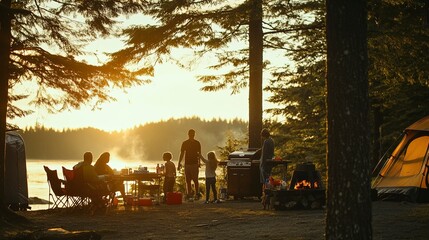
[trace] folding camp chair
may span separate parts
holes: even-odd
[[[82,207],[89,204],[89,198],[82,193],[79,189],[79,185],[72,181],[74,181],[75,174],[74,170],[70,169],[68,169],[63,166],[62,169],[65,180],[66,178],[65,186],[68,195],[71,202],[71,207]]]
[[[63,173],[66,180],[66,185],[65,185],[69,198],[73,207],[77,207],[81,208],[86,206],[90,206],[95,204],[94,200],[101,200],[96,202],[99,205],[103,203],[107,206],[107,202],[112,202],[110,192],[108,191],[107,184],[101,181],[102,185],[95,183],[85,183],[79,178],[79,174],[82,175],[82,173],[77,172],[80,170],[73,170],[62,167]]]
[[[52,208],[55,208],[68,207],[68,197],[66,193],[66,189],[61,186],[64,184],[64,180],[59,179],[58,177],[57,170],[52,170],[48,168],[50,167],[44,166],[44,169],[47,175],[47,180],[50,187],[49,188],[49,203],[48,208],[51,208],[50,205],[52,199],[53,204]]]

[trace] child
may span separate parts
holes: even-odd
[[[166,197],[168,192],[173,192],[175,182],[176,174],[176,169],[175,164],[171,161],[173,156],[171,152],[164,152],[163,155],[163,160],[166,161],[165,166],[164,177],[165,175],[163,188],[164,194],[164,202],[166,201]]]
[[[210,188],[212,189],[214,198],[213,203],[219,203],[218,198],[217,200],[216,179],[216,173],[215,173],[218,163],[218,161],[214,152],[212,151],[207,153],[207,159],[205,159],[199,152],[200,158],[206,165],[205,172],[206,180],[205,185],[206,183],[206,199],[205,204],[209,203],[210,192]]]

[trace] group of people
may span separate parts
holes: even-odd
[[[184,167],[185,180],[186,184],[186,199],[191,200],[200,198],[199,189],[199,170],[201,165],[201,161],[206,165],[205,169],[206,181],[206,199],[205,203],[209,203],[210,191],[213,193],[213,202],[218,203],[216,184],[216,170],[218,163],[215,153],[212,151],[207,154],[207,159],[201,155],[201,143],[195,139],[195,130],[191,128],[188,132],[188,139],[182,143],[181,148],[177,169],[179,172]],[[163,159],[167,161],[165,174],[167,180],[167,176],[176,176],[176,171],[174,163],[171,160],[173,155],[168,151],[168,160],[166,160],[164,152]],[[175,178],[171,178],[170,182],[164,181],[164,194],[165,193],[173,191],[175,180]],[[184,159],[184,166],[181,164]],[[172,166],[167,168],[167,164]],[[194,190],[192,187],[192,182],[194,186]],[[168,184],[167,188],[165,185]]]
[[[207,152],[207,159],[201,153],[201,143],[195,139],[195,130],[191,129],[188,132],[188,139],[182,143],[178,163],[177,170],[180,171],[184,166],[184,172],[186,184],[186,199],[191,200],[200,198],[199,189],[199,170],[201,166],[201,162],[205,164],[205,187],[206,185],[205,203],[210,203],[210,193],[214,194],[212,202],[218,203],[218,195],[216,187],[216,170],[218,165],[218,161],[214,151]],[[113,175],[114,171],[108,164],[110,160],[110,155],[108,151],[101,154],[94,165],[92,165],[93,157],[92,152],[85,152],[84,156],[84,160],[76,164],[73,168],[76,173],[76,177],[81,179],[93,189],[92,191],[103,193],[120,191],[123,197],[125,193],[124,184],[120,181],[105,181],[99,176]],[[269,129],[262,129],[261,136],[263,141],[261,150],[260,169],[260,180],[263,186],[270,174],[271,170],[265,161],[274,157],[274,142],[270,135]],[[164,152],[162,157],[165,162],[164,180],[163,189],[165,201],[168,192],[173,192],[176,179],[176,167],[172,160],[173,156],[171,152]],[[184,165],[181,164],[184,159]]]
[[[92,152],[85,152],[83,157],[83,161],[78,162],[73,168],[74,176],[70,183],[70,189],[79,195],[83,196],[87,196],[91,198],[91,202],[95,205],[101,206],[105,204],[103,198],[111,193],[111,190],[109,185],[98,176],[102,174],[97,173],[103,164],[99,164],[107,158],[107,163],[111,155],[107,153],[103,153],[97,161],[98,165],[97,168],[92,165],[93,157]]]
[[[209,203],[210,191],[213,193],[213,202],[218,202],[216,186],[216,170],[218,162],[215,152],[212,151],[207,153],[207,159],[201,155],[201,145],[199,141],[195,139],[195,130],[191,129],[188,132],[188,139],[183,142],[181,146],[181,150],[178,165],[178,170],[182,169],[182,161],[184,157],[184,169],[186,184],[186,193],[188,198],[192,198],[194,192],[196,198],[199,199],[199,187],[198,180],[199,168],[201,165],[201,161],[206,165],[205,170],[206,199],[205,203]],[[274,156],[274,142],[268,129],[264,128],[261,132],[262,144],[260,162],[260,181],[263,188],[271,173],[271,166],[267,164],[267,160],[271,160]],[[195,193],[192,188],[192,181],[195,187]]]

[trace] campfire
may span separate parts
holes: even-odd
[[[320,173],[315,169],[315,165],[312,163],[299,163],[301,164],[297,164],[295,171],[293,173],[292,180],[291,178],[290,190],[300,190],[319,189],[323,188]]]
[[[271,200],[273,205],[274,209],[320,209],[325,203],[325,191],[320,172],[315,169],[315,165],[310,162],[297,164],[292,176],[288,190],[275,190],[271,192],[272,196]]]
[[[318,183],[317,182],[313,182],[313,183],[310,181],[308,181],[304,179],[304,180],[297,182],[294,186],[294,190],[309,189],[318,189],[319,187]]]

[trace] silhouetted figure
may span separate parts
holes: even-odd
[[[218,165],[218,161],[216,157],[215,152],[212,151],[207,153],[207,159],[205,159],[200,153],[200,159],[206,164],[205,173],[206,180],[205,178],[206,192],[206,199],[205,204],[209,203],[210,192],[210,188],[212,190],[213,194],[213,203],[218,203],[217,195],[216,182],[216,170]]]
[[[173,192],[176,179],[176,169],[175,164],[171,161],[173,157],[171,152],[164,152],[162,157],[165,162],[164,181],[163,189],[164,195],[164,202],[166,201],[166,197],[168,192]]]
[[[92,152],[84,152],[84,160],[80,162],[73,167],[73,170],[75,174],[75,177],[73,181],[75,181],[73,185],[78,188],[78,191],[80,191],[82,196],[90,197],[93,205],[97,206],[101,206],[105,205],[103,200],[103,196],[105,196],[109,194],[108,188],[106,183],[99,178],[95,170],[94,166],[91,165],[93,158]]]
[[[108,181],[107,182],[109,189],[112,193],[115,193],[116,191],[120,191],[123,199],[125,196],[125,189],[124,185],[122,181],[108,180],[109,178],[107,177],[114,175],[114,171],[113,170],[108,164],[110,160],[110,153],[108,152],[103,152],[99,157],[96,162],[94,166],[95,170],[99,177],[100,176],[106,176]]]
[[[181,149],[178,166],[178,170],[180,170],[182,166],[181,163],[184,156],[185,160],[185,165],[184,165],[186,185],[187,195],[188,199],[192,197],[193,193],[191,181],[195,184],[195,198],[198,199],[200,195],[199,192],[199,186],[198,179],[200,163],[200,159],[199,154],[201,151],[201,146],[200,142],[195,139],[195,130],[191,129],[188,132],[188,140],[184,141],[181,146]]]
[[[270,135],[270,133],[268,129],[264,128],[261,132],[262,144],[261,154],[260,163],[260,182],[264,184],[267,180],[269,177],[271,173],[271,167],[269,167],[266,163],[267,160],[271,160],[274,156],[274,142]]]

